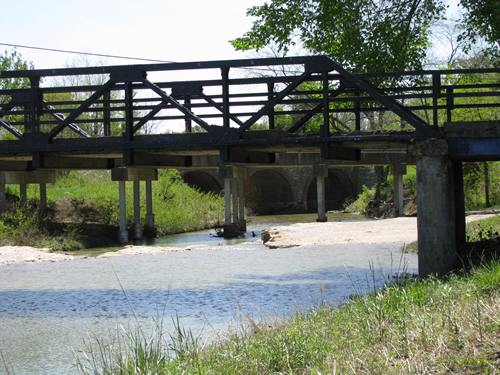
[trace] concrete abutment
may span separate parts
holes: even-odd
[[[416,160],[417,176],[417,199],[418,257],[418,267],[420,276],[434,275],[443,276],[457,268],[459,259],[457,250],[465,239],[465,219],[464,214],[462,170],[461,162],[454,161],[449,158],[447,143],[443,140],[431,139],[417,145],[417,156]]]

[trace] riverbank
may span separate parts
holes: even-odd
[[[118,245],[118,192],[117,183],[112,181],[109,171],[73,172],[59,175],[55,184],[50,184],[47,189],[48,208],[40,211],[38,199],[29,199],[26,205],[19,204],[19,187],[9,185],[7,192],[7,210],[0,214],[0,245],[32,246],[51,249],[55,251],[72,251],[91,248]],[[155,219],[155,233],[159,236],[176,233],[212,228],[223,220],[223,200],[220,195],[202,192],[184,183],[180,174],[174,170],[160,170],[158,181],[153,183],[153,200]],[[133,222],[133,204],[127,204],[127,219],[130,227]],[[127,184],[126,194],[128,203],[133,201],[132,184]],[[141,213],[145,213],[145,188],[141,187]],[[28,197],[37,196],[36,185],[29,185]]]
[[[498,346],[498,312],[500,308],[500,263],[495,261],[462,275],[455,275],[443,280],[431,278],[420,280],[400,279],[398,283],[363,297],[352,297],[350,301],[338,307],[320,305],[307,314],[297,314],[290,321],[278,323],[248,321],[249,329],[233,335],[221,342],[204,347],[190,332],[178,327],[177,335],[172,335],[167,351],[160,328],[153,339],[137,333],[125,333],[115,351],[101,341],[96,350],[85,355],[79,364],[81,374],[105,373],[135,374],[139,372],[179,374],[190,373],[216,373],[225,374],[248,373],[363,373],[396,374],[433,373],[495,373],[500,365]]]
[[[397,218],[374,220],[370,220],[358,222],[353,221],[347,222],[303,223],[299,223],[288,226],[278,226],[267,229],[262,233],[262,238],[265,245],[270,248],[285,248],[298,246],[315,245],[361,244],[381,244],[386,243],[391,244],[398,243],[402,245],[411,243],[417,240],[417,221],[416,217],[402,217]],[[467,223],[495,216],[488,214],[466,216]]]
[[[387,244],[401,246],[410,244],[417,240],[417,226],[415,216],[389,219],[354,221],[339,221],[323,223],[300,223],[284,226],[276,226],[262,231],[263,244],[272,249],[302,246],[314,246],[355,244],[368,245],[373,244],[380,245]],[[54,262],[85,258],[85,252],[81,255],[77,252],[66,253],[53,252],[48,248],[38,248],[26,246],[1,246],[0,251],[0,265],[40,262],[48,261]],[[158,255],[181,251],[194,251],[208,249],[208,245],[178,246],[165,246],[129,245],[121,248],[116,248],[98,255],[98,257],[114,257],[126,255]],[[492,214],[467,216],[468,223],[496,216]]]

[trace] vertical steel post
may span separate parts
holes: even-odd
[[[119,239],[118,237],[119,242],[123,244],[128,243],[127,215],[126,214],[126,181],[123,180],[118,182],[119,184]]]
[[[111,114],[110,107],[110,91],[107,91],[107,92],[103,94],[103,132],[104,136],[111,136]]]
[[[439,73],[433,73],[432,76],[432,96],[433,118],[433,125],[434,127],[438,127],[439,123],[438,114],[438,100],[440,95],[441,87],[441,78]]]
[[[30,81],[31,95],[29,104],[25,108],[25,117],[24,132],[27,133],[35,133],[35,134],[40,132],[40,122],[41,106],[40,83],[40,77],[30,77]]]
[[[222,83],[222,90],[223,112],[223,127],[230,127],[230,112],[229,89],[229,67],[221,67]]]
[[[355,129],[356,131],[360,131],[361,129],[361,110],[360,112],[361,104],[359,96],[360,98],[360,93],[359,89],[356,89],[355,91],[355,95],[356,99],[354,100],[355,118]]]
[[[453,90],[452,88],[448,88],[446,91],[446,108],[447,118],[447,122],[452,122],[452,110],[454,105]]]
[[[273,129],[275,128],[275,124],[274,107],[273,107],[268,116],[269,129]],[[268,101],[270,101],[273,99],[274,95],[274,84],[273,82],[269,82],[267,83],[268,95]]]
[[[329,85],[328,72],[322,72],[323,88],[323,112],[322,110],[323,118],[323,123],[320,128],[321,145],[320,147],[321,159],[325,159],[328,158],[328,150],[327,145],[328,147],[327,141],[330,134],[330,130],[329,121],[330,117],[329,110]]]
[[[127,140],[133,140],[133,91],[132,82],[126,82],[125,85],[125,136]]]
[[[185,132],[187,133],[191,133],[192,131],[192,121],[190,117],[186,116],[185,117]],[[187,95],[186,95],[184,99],[184,106],[189,110],[191,110],[191,97]]]

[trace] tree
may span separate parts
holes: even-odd
[[[479,38],[482,38],[492,46],[489,49],[490,54],[498,56],[500,51],[500,6],[497,0],[461,0],[460,3],[465,11],[462,17],[462,22],[464,29],[459,38],[468,41],[466,48],[470,49],[472,45],[476,43]]]
[[[33,69],[33,64],[23,59],[21,55],[17,50],[14,49],[10,51],[6,50],[0,56],[0,71],[19,70],[26,70]],[[0,79],[0,90],[5,89],[12,89],[25,87],[29,87],[29,80],[25,78],[15,78],[13,79]]]
[[[429,32],[431,23],[440,17],[444,10],[443,0],[382,0],[378,1],[368,0],[353,0],[349,1],[327,0],[271,0],[270,3],[250,8],[246,14],[257,18],[251,28],[245,35],[232,41],[233,46],[239,50],[261,49],[270,44],[275,44],[280,52],[285,52],[293,45],[299,42],[308,50],[314,53],[327,54],[347,68],[354,71],[394,71],[421,68],[429,42]]]

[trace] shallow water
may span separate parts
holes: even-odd
[[[218,238],[208,240],[206,232],[182,235],[160,241],[163,245],[190,245],[200,243],[208,244],[209,248],[162,254],[80,259],[65,262],[25,264],[1,267],[0,280],[0,350],[6,362],[14,368],[16,374],[61,374],[74,373],[75,351],[83,349],[83,339],[92,333],[105,337],[119,325],[140,325],[151,327],[153,318],[163,317],[166,332],[172,329],[171,318],[178,315],[182,325],[208,341],[231,327],[239,327],[249,316],[253,319],[270,319],[286,317],[296,311],[306,311],[320,302],[339,303],[351,294],[367,292],[373,285],[373,277],[379,286],[383,278],[404,265],[408,272],[416,272],[416,258],[414,254],[400,255],[400,244],[382,245],[317,246],[269,250],[255,238],[226,243]],[[268,227],[268,222],[264,219],[251,223],[250,231],[258,231],[261,224]]]

